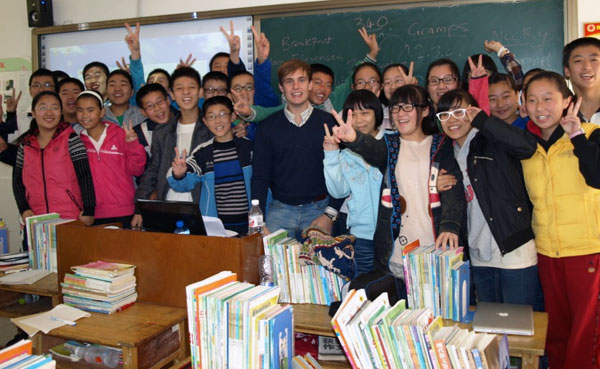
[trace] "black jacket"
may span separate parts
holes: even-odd
[[[378,168],[384,175],[380,192],[385,188],[390,187],[392,197],[399,196],[396,188],[390,183],[395,183],[395,176],[394,172],[400,146],[399,133],[386,134],[383,140],[377,140],[370,136],[357,132],[357,139],[351,143],[347,143],[347,147],[361,156],[370,164]],[[401,218],[400,209],[396,206],[386,207],[380,200],[378,210],[377,223],[374,238],[375,249],[374,268],[389,272],[389,262],[394,250],[394,241],[398,237],[400,229],[399,217]],[[435,235],[445,231],[459,235],[465,209],[465,197],[462,186],[454,186],[452,189],[441,193],[441,207],[434,208],[431,213]],[[434,135],[432,143],[431,162],[439,162],[439,169],[445,169],[462,183],[462,174],[454,157],[451,140],[444,136]]]
[[[536,138],[531,134],[494,117],[488,117],[484,112],[480,112],[471,123],[479,131],[470,143],[467,159],[467,169],[471,184],[488,225],[503,255],[512,251],[534,238],[531,222],[531,207],[524,182],[520,160],[530,158],[535,152],[537,145]]]

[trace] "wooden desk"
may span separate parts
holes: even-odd
[[[508,335],[509,349],[510,356],[522,358],[522,369],[537,369],[539,366],[539,357],[544,355],[544,352],[548,321],[548,317],[547,313],[539,312],[534,312],[534,336],[526,336]],[[302,304],[298,304],[294,306],[294,318],[295,330],[299,332],[327,336],[336,336],[331,326],[331,318],[328,314],[329,307],[321,305]],[[445,321],[447,325],[457,324],[456,322],[450,321]],[[470,324],[458,324],[466,328],[471,328]],[[337,366],[338,368],[345,367],[349,367],[349,363],[347,366]]]
[[[123,369],[153,368],[161,368],[170,362],[183,360],[186,356],[186,350],[188,343],[185,331],[185,321],[187,314],[186,309],[137,302],[129,308],[121,312],[110,314],[91,313],[91,317],[78,320],[76,326],[65,326],[54,329],[47,334],[41,332],[33,337],[33,350],[35,354],[47,353],[48,349],[67,340],[74,340],[105,345],[119,348],[123,350]],[[75,363],[57,358],[58,368],[79,368],[84,367],[95,368],[99,366],[80,361]]]
[[[0,308],[0,316],[11,318],[21,316],[37,313],[49,310],[58,304],[60,299],[58,284],[57,273],[51,273],[51,274],[31,285],[12,285],[0,284],[0,295],[9,298],[13,296],[18,297],[19,294],[31,294],[40,296],[40,300],[36,302],[22,305],[17,303]]]

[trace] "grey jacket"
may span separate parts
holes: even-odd
[[[174,149],[177,142],[177,122],[162,125],[154,130],[151,147],[151,159],[150,163],[142,177],[136,192],[136,199],[148,199],[153,192],[157,190],[158,200],[165,200],[170,187],[167,181],[167,172],[170,168],[175,155]],[[195,126],[191,145],[191,149],[212,138],[212,134],[202,121],[198,121]],[[197,186],[192,192],[192,196],[195,203],[199,203],[201,186]]]

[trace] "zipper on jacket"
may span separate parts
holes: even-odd
[[[47,187],[45,175],[44,157],[44,153],[45,149],[43,147],[41,150],[41,164],[42,174],[43,186],[44,196],[46,207],[46,213],[50,213],[49,206],[47,192]]]

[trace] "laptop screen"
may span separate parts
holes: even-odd
[[[202,217],[198,205],[190,202],[165,201],[153,200],[146,200],[140,199],[136,201],[136,205],[142,215],[144,228],[149,231],[168,233],[173,233],[176,228],[176,222],[180,220],[183,221],[185,226],[189,229],[191,234],[196,235],[206,235],[206,231]]]

